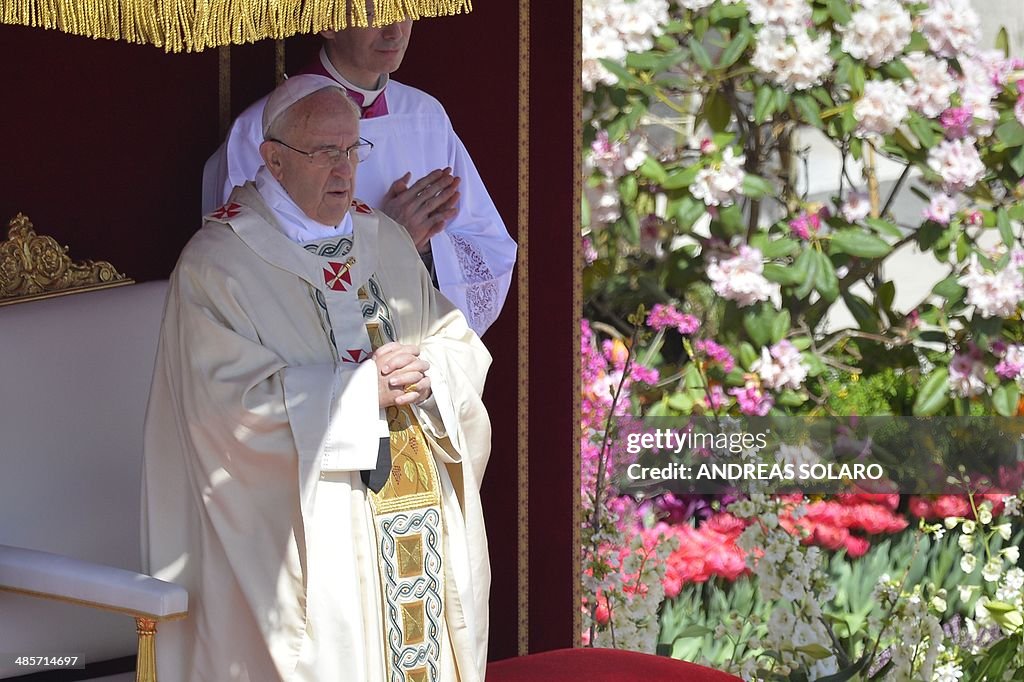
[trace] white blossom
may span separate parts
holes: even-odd
[[[758,25],[773,24],[793,33],[805,30],[811,19],[811,6],[807,0],[747,0],[750,22]]]
[[[706,271],[714,291],[725,299],[736,301],[740,307],[751,305],[756,302],[768,300],[777,288],[763,276],[763,257],[758,249],[745,245],[740,247],[739,254],[726,260],[711,259]]]
[[[955,353],[949,365],[948,383],[953,394],[958,397],[970,397],[978,395],[986,391],[987,387],[985,380],[985,365],[975,352],[968,353]],[[961,540],[972,537],[969,535],[962,535]]]
[[[826,75],[831,72],[834,63],[829,53],[831,38],[830,34],[825,33],[814,39],[805,31],[797,31],[790,36],[784,27],[773,25],[763,27],[758,33],[754,53],[751,59],[751,64],[777,84],[789,90],[804,90],[819,84]]]
[[[733,148],[729,147],[724,150],[722,161],[701,169],[689,189],[694,198],[701,199],[709,206],[729,206],[734,202],[733,193],[739,190],[746,174],[742,167],[745,160],[745,155],[734,156]]]
[[[800,353],[791,342],[783,340],[768,348],[762,348],[761,357],[750,366],[751,371],[759,375],[764,386],[773,389],[791,388],[797,390],[803,385],[808,373],[808,368],[803,362]]]
[[[854,116],[859,123],[855,134],[859,137],[890,134],[901,124],[909,112],[907,95],[895,81],[869,81],[865,86],[864,95],[854,103]]]
[[[846,198],[840,208],[840,212],[844,219],[851,223],[854,223],[865,218],[870,214],[871,206],[869,196],[867,193],[856,191],[850,193]]]
[[[949,195],[944,193],[940,193],[933,196],[928,205],[923,212],[924,217],[941,225],[949,225],[958,208],[956,199]]]
[[[1000,559],[995,557],[983,566],[981,574],[984,580],[988,582],[996,582],[1000,579],[1002,572],[1002,563]]]
[[[963,671],[955,661],[949,661],[942,664],[935,669],[934,676],[931,682],[959,682],[963,675]]]
[[[953,57],[962,52],[970,52],[979,42],[981,35],[980,19],[968,0],[930,0],[930,7],[921,14],[919,28],[933,51],[942,57]]]
[[[986,318],[997,317],[1008,318],[1015,313],[1020,302],[1024,297],[1024,277],[1019,269],[1011,265],[995,273],[985,272],[979,263],[976,255],[972,255],[971,261],[965,274],[958,279],[958,283],[968,288],[966,302],[976,307],[977,312]]]
[[[911,108],[931,118],[939,116],[950,105],[950,97],[957,89],[957,82],[950,73],[946,62],[920,52],[913,52],[904,57],[903,61],[912,75],[912,79],[903,80],[903,88],[908,97],[908,103]]]
[[[622,62],[629,52],[642,52],[650,49],[654,43],[654,37],[661,33],[661,27],[668,22],[668,2],[664,0],[583,0],[582,78],[584,90],[593,91],[599,83],[614,84],[618,79],[600,64],[599,59],[604,58]]]
[[[941,177],[944,188],[947,193],[957,192],[973,186],[984,176],[986,170],[973,140],[969,139],[958,140],[943,140],[936,146],[929,150],[927,162],[929,167]]]
[[[877,67],[894,59],[910,42],[912,26],[910,14],[895,0],[879,0],[864,6],[853,13],[850,23],[839,28],[843,34],[841,43],[843,51],[857,59],[866,61],[870,66]]]

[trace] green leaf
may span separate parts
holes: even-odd
[[[738,354],[740,363],[745,369],[749,370],[752,365],[759,357],[757,352],[750,343],[742,342],[739,347],[739,352]]]
[[[842,229],[833,232],[831,242],[833,250],[855,256],[867,258],[877,258],[887,255],[893,247],[879,237],[857,229]]]
[[[936,284],[933,288],[932,292],[937,295],[951,301],[956,301],[964,294],[965,290],[958,282],[958,276],[953,274]]]
[[[648,156],[641,165],[638,170],[641,175],[662,186],[666,181],[668,176],[664,166],[653,157]]]
[[[731,120],[731,110],[728,102],[725,97],[716,92],[713,93],[705,100],[703,108],[703,115],[714,132],[724,132],[727,128]]]
[[[647,71],[651,71],[657,68],[658,64],[663,59],[663,55],[655,52],[647,52],[643,53],[628,53],[625,60],[626,67]]]
[[[997,212],[997,227],[1004,244],[1011,248],[1015,245],[1016,241],[1013,234],[1010,218],[1005,207],[1000,207]]]
[[[685,168],[669,171],[664,181],[660,183],[663,189],[668,190],[672,190],[686,188],[694,182],[698,174],[703,167],[698,163]]]
[[[820,115],[820,106],[810,95],[796,95],[792,99],[805,122],[818,128],[823,128],[824,124]]]
[[[844,25],[850,23],[852,19],[852,15],[847,0],[829,0],[826,4],[831,15],[835,23]]]
[[[913,79],[913,75],[907,66],[900,59],[895,59],[884,66],[882,70],[888,77],[898,80]]]
[[[786,308],[777,313],[771,323],[771,343],[777,343],[782,340],[790,329],[791,323],[791,317],[790,313]]]
[[[627,203],[634,203],[638,194],[638,183],[635,175],[624,175],[619,182],[619,193],[622,200]]]
[[[1005,58],[1009,58],[1011,54],[1010,47],[1010,42],[1009,35],[1005,26],[1002,26],[997,34],[995,44],[995,48],[1002,51]]]
[[[698,637],[702,637],[709,634],[711,634],[715,631],[706,627],[694,624],[692,624],[679,631],[676,635],[676,639],[680,639]]]
[[[762,123],[769,119],[775,110],[775,94],[773,88],[766,84],[759,86],[755,97],[754,112],[754,119],[756,123]]]
[[[895,285],[893,281],[886,281],[879,286],[877,290],[877,298],[884,310],[891,311],[895,296],[896,290]]]
[[[866,74],[863,66],[857,62],[853,62],[850,72],[850,84],[853,95],[858,96],[863,94],[866,81]]]
[[[699,218],[705,214],[707,207],[703,201],[687,196],[682,199],[679,207],[676,213],[676,219],[681,229],[688,230]]]
[[[759,176],[747,173],[744,177],[742,183],[742,193],[749,198],[754,199],[760,199],[774,191],[773,185],[767,180]]]
[[[837,275],[833,264],[827,254],[817,251],[813,251],[816,255],[818,266],[815,278],[815,287],[823,299],[830,302],[836,300],[839,294],[839,284]]]
[[[751,33],[748,29],[739,31],[721,53],[718,66],[720,69],[729,67],[737,61],[749,44],[751,37]]]
[[[778,258],[794,254],[800,250],[800,245],[796,240],[786,237],[782,237],[769,241],[765,241],[758,244],[752,244],[760,250],[765,258],[770,259]]]
[[[948,374],[948,368],[938,368],[931,373],[921,386],[914,403],[912,410],[914,416],[931,416],[943,409],[949,403]]]
[[[936,145],[939,137],[931,123],[927,120],[917,114],[911,114],[908,124],[910,129],[915,135],[924,147],[932,147]]]
[[[667,402],[668,407],[680,413],[686,413],[690,412],[693,406],[693,400],[686,392],[676,392],[669,396]]]
[[[1006,417],[1012,417],[1016,415],[1019,397],[1019,389],[1015,383],[1008,383],[1000,385],[993,393],[992,400],[997,413]]]
[[[773,332],[773,325],[775,317],[774,312],[769,305],[762,303],[749,312],[745,313],[743,317],[743,325],[750,339],[757,346],[766,346],[770,344]]]
[[[794,266],[800,278],[800,283],[794,293],[800,299],[806,298],[815,287],[819,265],[816,251],[812,249],[807,249],[798,258]]]
[[[867,217],[863,222],[869,227],[873,229],[880,234],[886,235],[898,239],[903,236],[901,230],[891,222],[881,218]]]
[[[996,128],[995,132],[996,138],[1008,147],[1024,145],[1024,127],[1014,117],[1003,123]]]
[[[820,644],[814,643],[795,648],[796,650],[816,659],[824,659],[833,656],[832,651]]]
[[[632,74],[621,64],[613,59],[601,58],[599,61],[607,70],[617,77],[618,81],[625,85],[640,85],[643,83],[636,76]]]
[[[791,267],[771,263],[765,265],[763,271],[764,277],[770,281],[787,286],[792,286],[800,283],[801,279],[799,274]]]
[[[713,67],[710,57],[707,51],[701,43],[696,37],[691,36],[687,44],[691,52],[692,57],[698,66],[705,71],[710,71]]]
[[[867,302],[862,298],[852,293],[846,292],[842,297],[848,309],[858,324],[861,330],[871,333],[877,333],[879,329],[879,320],[877,314]]]

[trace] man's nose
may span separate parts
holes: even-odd
[[[387,39],[393,40],[402,37],[404,23],[399,22],[384,26],[382,29],[382,35]]]
[[[335,164],[332,169],[332,174],[342,177],[350,177],[354,175],[355,165],[354,161],[347,158],[343,155],[337,164]],[[354,151],[351,155],[355,156]]]

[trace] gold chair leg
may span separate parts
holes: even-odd
[[[157,629],[157,620],[143,618],[135,618],[138,636],[138,646],[136,670],[136,682],[156,682],[157,678],[155,662],[155,636]]]

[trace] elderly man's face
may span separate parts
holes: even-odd
[[[362,88],[371,89],[376,86],[380,76],[397,70],[401,64],[408,45],[412,27],[412,20],[407,20],[378,28],[350,28],[338,31],[324,31],[320,34],[327,42],[326,46],[330,60],[340,72],[354,84]]]
[[[322,224],[333,226],[339,224],[351,206],[357,160],[355,150],[350,154],[351,160],[343,154],[335,165],[324,168],[319,167],[307,156],[276,142],[268,141],[261,148],[267,167],[297,205],[311,218]],[[356,113],[338,89],[331,88],[313,94],[299,101],[286,112],[288,125],[279,131],[281,141],[298,150],[310,152],[333,147],[344,150],[359,142],[359,128]]]

